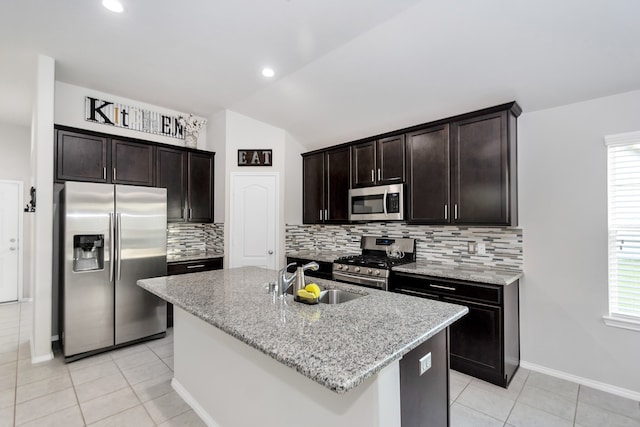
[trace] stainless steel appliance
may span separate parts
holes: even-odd
[[[143,187],[75,182],[66,182],[61,194],[61,321],[61,338],[64,355],[68,362],[104,350],[148,338],[162,336],[166,333],[166,302],[135,285],[138,279],[166,275],[166,189]]]
[[[388,285],[391,267],[416,261],[416,240],[411,238],[395,238],[363,236],[361,240],[361,255],[341,257],[333,262],[333,280],[388,290]]]
[[[354,221],[377,221],[404,220],[403,197],[403,184],[388,185],[362,188],[349,189],[349,220]]]

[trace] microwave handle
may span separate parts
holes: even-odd
[[[383,208],[385,216],[388,216],[387,207],[387,196],[388,190],[385,189],[384,195],[383,198]]]

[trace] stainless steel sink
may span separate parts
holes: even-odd
[[[329,289],[321,292],[319,299],[319,303],[332,304],[338,304],[346,302],[362,297],[363,295],[338,289]]]

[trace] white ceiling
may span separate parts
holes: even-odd
[[[308,148],[318,148],[514,100],[527,112],[632,90],[640,89],[640,2],[633,0],[179,0],[123,0],[126,12],[118,16],[102,8],[99,0],[4,0],[0,20],[0,121],[29,125],[36,52],[55,58],[57,80],[205,117],[226,108],[285,129]],[[260,76],[260,69],[270,64],[278,73],[272,81]]]

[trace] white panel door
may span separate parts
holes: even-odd
[[[229,232],[230,246],[230,267],[253,266],[259,266],[274,269],[278,268],[278,199],[279,178],[277,173],[231,173],[231,181],[230,228]]]
[[[22,183],[11,181],[0,181],[0,302],[17,301],[19,284],[21,261],[20,263],[21,216],[22,200],[21,196],[22,192]]]

